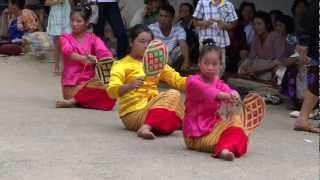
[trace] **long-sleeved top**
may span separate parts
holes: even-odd
[[[217,99],[218,94],[222,92],[227,93],[231,93],[233,90],[229,86],[219,79],[217,78],[210,84],[203,81],[200,75],[193,75],[188,77],[186,84],[186,88],[185,115],[183,122],[183,133],[185,137],[190,138],[195,138],[204,136],[211,133],[217,123],[221,121],[221,117],[219,113],[219,110],[223,101]]]
[[[140,61],[130,56],[127,56],[119,61],[114,62],[111,71],[110,76],[110,80],[107,89],[108,92],[111,97],[120,99],[120,108],[119,113],[121,118],[126,115],[126,114],[140,110],[146,107],[148,103],[151,99],[159,94],[158,88],[159,80],[164,81],[173,87],[180,90],[184,90],[186,78],[179,75],[174,69],[167,65],[160,73],[158,76],[146,77],[143,68],[143,63]],[[144,85],[136,89],[130,91],[126,93],[120,97],[119,92],[120,88],[124,85],[138,79],[144,79]]]
[[[87,65],[82,62],[75,60],[71,59],[71,55],[74,53],[77,53],[81,55],[95,55],[99,59],[106,57],[112,57],[111,51],[107,48],[102,40],[98,37],[92,33],[85,33],[80,43],[72,34],[63,33],[60,38],[60,42],[61,50],[63,57],[63,63],[62,86],[72,86],[79,85],[86,82],[92,78],[95,74],[94,65]]]
[[[249,60],[254,60],[255,58],[269,60],[280,59],[284,57],[285,56],[286,46],[286,40],[280,33],[276,32],[270,32],[263,45],[258,35],[255,35],[254,39],[252,43],[249,55]]]

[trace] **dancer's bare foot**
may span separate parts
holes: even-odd
[[[73,107],[76,103],[77,102],[73,99],[69,99],[71,100],[66,100],[56,101],[56,108],[69,108]]]
[[[226,149],[225,149],[221,152],[220,156],[220,160],[221,159],[228,161],[232,161],[236,158],[235,157],[234,153],[233,153]]]
[[[150,126],[145,124],[145,125],[142,126],[137,132],[138,137],[140,137],[144,139],[152,140],[156,138],[156,136],[151,132],[151,128]]]

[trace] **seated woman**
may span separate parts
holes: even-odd
[[[87,32],[87,27],[88,21],[91,15],[91,9],[86,7],[81,8],[75,8],[71,14],[71,23],[72,33],[70,34],[64,33],[60,38],[60,45],[63,59],[62,87],[64,100],[56,102],[56,108],[67,108],[76,105],[87,108],[102,110],[110,110],[114,107],[116,100],[109,97],[108,93],[106,92],[105,87],[97,78],[94,78],[95,74],[95,63],[100,59],[108,57],[112,57],[112,53],[107,49],[102,40],[93,34]]]
[[[33,11],[32,11],[28,9],[24,9],[25,4],[25,0],[10,0],[9,3],[8,9],[3,12],[3,16],[6,17],[10,15],[10,14],[14,15],[10,22],[6,22],[8,25],[8,32],[7,36],[4,41],[0,44],[0,54],[11,55],[18,55],[22,53],[22,47],[21,40],[24,33],[31,33],[36,31],[40,31],[42,29],[38,18]],[[3,18],[6,19],[8,18]]]
[[[280,15],[276,20],[276,31],[280,33],[283,37],[287,39],[286,44],[284,59],[280,61],[281,63],[281,67],[285,67],[286,70],[282,78],[281,85],[281,93],[289,97],[289,102],[287,108],[291,110],[299,110],[301,107],[301,100],[306,89],[306,69],[304,65],[303,67],[303,62],[299,61],[299,58],[295,57],[289,57],[294,54],[297,42],[290,40],[291,38],[295,39],[294,32],[294,21],[292,17],[284,15]]]
[[[184,110],[180,100],[180,92],[172,89],[165,92],[159,93],[158,88],[159,80],[164,81],[174,88],[182,90],[185,86],[186,78],[182,77],[173,69],[168,64],[157,76],[146,77],[143,68],[142,58],[148,45],[153,39],[153,35],[150,29],[144,25],[136,25],[129,32],[131,51],[128,55],[119,61],[115,62],[112,67],[110,79],[108,87],[108,91],[113,98],[120,98],[120,104],[119,115],[124,125],[128,130],[137,131],[138,136],[147,139],[154,139],[156,134],[168,135],[172,133],[177,129],[180,128]]]
[[[273,72],[278,65],[280,59],[284,57],[285,51],[285,47],[286,39],[277,32],[272,32],[272,26],[271,19],[269,14],[265,12],[257,12],[257,13],[254,19],[254,23],[255,35],[250,51],[248,59],[246,60],[240,65],[239,72],[242,75],[251,76],[249,77],[265,81],[271,81],[273,77]]]

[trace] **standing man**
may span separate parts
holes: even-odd
[[[223,73],[225,68],[226,60],[226,53],[225,48],[230,45],[230,39],[228,33],[228,31],[233,29],[237,24],[238,17],[236,13],[235,9],[232,3],[228,0],[199,0],[195,11],[193,15],[194,19],[193,24],[200,29],[199,34],[200,46],[202,46],[202,42],[208,39],[212,39],[215,43],[216,46],[222,49],[222,59],[223,69],[221,72],[221,76]]]
[[[125,56],[128,46],[128,40],[125,28],[120,11],[118,3],[118,0],[90,0],[93,2],[97,2],[98,7],[99,11],[99,16],[97,24],[94,27],[94,33],[102,39],[104,39],[104,31],[106,23],[106,21],[108,21],[117,39],[117,58],[121,58]]]

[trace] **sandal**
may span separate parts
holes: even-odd
[[[302,126],[295,126],[294,129],[296,131],[301,131],[313,133],[320,133],[320,129],[319,126],[315,126],[310,124]]]
[[[279,96],[275,95],[272,95],[268,94],[264,96],[264,99],[266,104],[276,105],[280,105],[282,102],[281,98]]]

